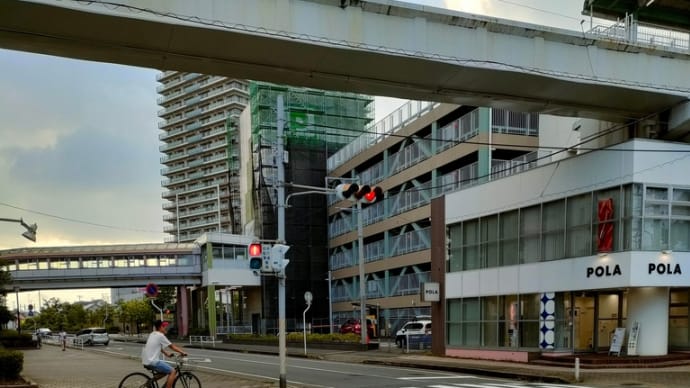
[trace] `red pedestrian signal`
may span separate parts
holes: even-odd
[[[253,243],[249,245],[249,256],[252,257],[261,257],[262,255],[262,247],[260,243]]]

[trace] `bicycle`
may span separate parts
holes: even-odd
[[[156,372],[148,366],[144,366],[152,375],[148,375],[142,372],[134,372],[127,375],[123,378],[117,388],[160,388],[158,380],[168,375]],[[178,355],[174,355],[175,364],[175,368],[177,375],[173,383],[173,387],[178,388],[201,388],[201,383],[198,377],[191,372],[183,369],[184,364],[194,360]]]

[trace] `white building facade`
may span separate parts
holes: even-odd
[[[445,195],[444,203],[447,252],[445,277],[442,281],[445,304],[444,346],[446,355],[498,359],[525,360],[533,353],[559,353],[615,351],[620,343],[623,352],[633,355],[666,355],[669,350],[689,348],[690,233],[690,144],[636,139],[613,146],[555,162],[525,172]],[[617,329],[625,328],[623,341],[613,340]]]

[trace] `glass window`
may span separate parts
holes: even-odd
[[[540,240],[541,218],[541,209],[539,205],[526,208],[520,210],[520,240],[519,244],[520,258],[520,263],[530,263],[540,261]]]
[[[498,215],[494,215],[492,216],[481,218],[481,247],[480,251],[481,257],[482,267],[485,268],[497,267],[499,265],[498,248]]]
[[[498,327],[503,329],[501,335],[505,338],[504,342],[504,346],[514,348],[519,346],[518,339],[518,332],[520,315],[520,311],[517,298],[517,295],[508,295],[499,297],[499,305],[502,310],[502,319]]]
[[[463,250],[462,254],[463,260],[462,270],[468,270],[480,268],[479,253],[479,220],[476,219],[471,221],[467,221],[463,223]]]
[[[673,188],[673,201],[675,202],[679,201],[686,202],[690,202],[690,189],[685,189]]]
[[[623,205],[621,210],[623,226],[623,244],[622,249],[627,251],[632,250],[639,250],[641,246],[642,226],[642,186],[638,184],[624,186],[623,191],[624,200]]]
[[[462,224],[455,224],[449,226],[449,266],[448,271],[453,272],[462,271]]]
[[[482,302],[482,346],[489,347],[497,347],[499,334],[498,331],[498,322],[499,310],[497,297],[493,296],[489,296],[481,298]]]
[[[452,299],[447,302],[447,311],[448,317],[447,328],[447,343],[450,345],[462,345],[461,336],[461,329],[462,325],[461,320],[461,299]]]
[[[463,345],[472,346],[480,346],[480,306],[478,298],[469,298],[467,299],[463,299],[462,311],[463,319],[463,324],[461,325],[462,335],[462,341]]]
[[[550,260],[563,258],[565,253],[565,218],[565,200],[559,200],[543,204],[543,215],[542,219],[543,225],[542,229],[543,235],[543,256],[544,260]]]
[[[506,213],[501,213],[499,217],[500,240],[499,245],[500,265],[506,266],[518,264],[518,225],[519,219],[518,214],[518,210],[514,210]]]
[[[587,256],[591,254],[591,232],[591,193],[571,197],[567,199],[566,226],[566,257],[570,257]]]
[[[671,221],[671,240],[670,249],[677,251],[690,251],[690,220],[677,220],[675,219]]]
[[[666,219],[644,219],[643,223],[642,244],[641,250],[657,250],[668,249],[668,233],[669,221]]]
[[[666,201],[669,199],[668,192],[668,188],[648,187],[646,189],[646,199],[649,200],[657,200]]]

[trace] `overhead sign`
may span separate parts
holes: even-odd
[[[440,302],[440,284],[437,282],[426,282],[422,283],[421,292],[421,300],[425,302]]]

